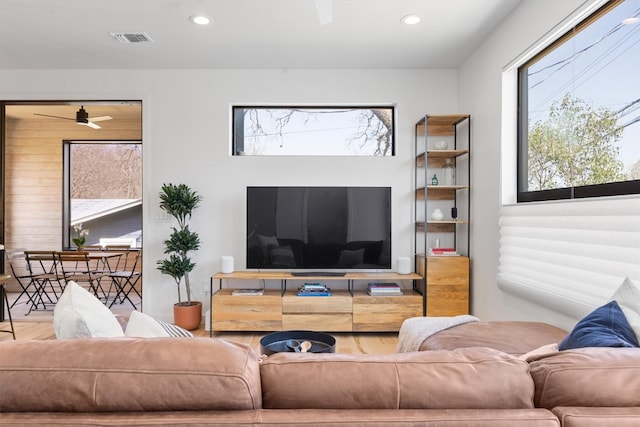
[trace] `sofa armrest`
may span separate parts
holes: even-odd
[[[568,333],[564,330],[545,323],[520,321],[489,321],[487,322],[470,322],[441,331],[425,339],[420,347],[420,351],[433,350],[449,350],[466,347],[484,347],[496,349],[512,355],[522,355],[542,346],[553,343],[559,343]]]

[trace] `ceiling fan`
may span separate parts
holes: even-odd
[[[113,118],[110,116],[104,116],[90,117],[82,105],[81,107],[76,113],[76,119],[66,117],[50,115],[37,113],[32,113],[35,115],[54,118],[69,120],[75,120],[76,124],[83,125],[90,127],[94,129],[100,129],[101,127],[94,122],[110,120]]]

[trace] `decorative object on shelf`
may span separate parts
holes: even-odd
[[[442,140],[437,140],[434,145],[437,150],[446,150],[448,149],[448,145],[446,141]]]
[[[411,266],[410,259],[407,257],[399,257],[398,260],[398,265],[397,270],[399,274],[410,274],[411,272]]]
[[[86,243],[86,239],[90,233],[90,229],[83,229],[83,223],[76,223],[73,227],[76,237],[72,238],[72,242],[75,244],[78,251],[82,250]]]
[[[160,208],[176,219],[178,227],[172,227],[170,238],[164,241],[165,248],[164,253],[170,257],[157,261],[157,268],[163,274],[171,276],[176,282],[178,293],[178,302],[174,304],[174,323],[184,329],[191,330],[198,328],[201,322],[202,312],[202,302],[191,300],[191,290],[188,273],[192,271],[195,265],[189,257],[190,253],[200,249],[200,240],[198,234],[188,229],[187,220],[191,218],[192,212],[203,198],[184,184],[163,184],[162,190],[159,194],[160,200]],[[186,301],[182,301],[180,284],[184,277],[186,296]]]
[[[222,274],[223,273],[228,274],[233,272],[234,270],[234,258],[231,256],[222,256],[221,259],[221,266],[220,270]]]
[[[455,167],[453,164],[452,159],[447,158],[444,164],[441,169],[441,174],[442,184],[446,186],[451,186],[455,185]]]
[[[436,175],[437,174],[434,174],[431,180],[431,184],[434,185],[438,185],[438,179]]]
[[[431,217],[431,219],[438,221],[443,219],[444,217],[444,215],[442,211],[438,208],[437,208],[432,212]]]
[[[452,207],[451,210],[451,218],[455,220],[456,219],[458,215],[458,211],[456,207]]]

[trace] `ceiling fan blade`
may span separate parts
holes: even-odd
[[[50,115],[37,113],[33,113],[34,115],[46,117],[53,118],[69,120],[74,120],[76,119],[66,117]]]
[[[76,122],[77,124],[86,126],[90,127],[94,129],[100,129],[102,128],[98,125],[90,121],[86,121],[88,122]]]
[[[98,116],[96,117],[89,117],[89,120],[93,122],[96,122],[110,120],[114,119],[110,116]]]

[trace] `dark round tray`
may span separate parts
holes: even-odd
[[[307,352],[314,353],[335,353],[335,338],[330,335],[325,333],[305,330],[288,331],[276,332],[265,335],[260,341],[260,348],[261,354],[269,355],[280,352],[296,352],[297,344],[307,341],[311,342],[311,347]]]

